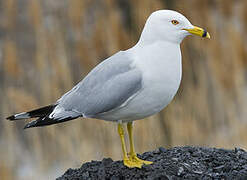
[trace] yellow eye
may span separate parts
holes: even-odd
[[[178,25],[180,23],[176,20],[172,20],[171,23],[174,25]]]

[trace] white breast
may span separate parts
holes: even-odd
[[[144,49],[143,48],[143,52],[136,62],[137,67],[141,69],[143,73],[143,83],[144,89],[142,93],[137,97],[136,102],[141,102],[143,107],[142,110],[149,113],[144,114],[150,115],[161,111],[164,107],[168,105],[175,95],[179,87],[181,80],[182,71],[181,58],[180,46],[175,44],[159,43],[153,44],[152,47],[145,47],[152,49],[152,54]]]

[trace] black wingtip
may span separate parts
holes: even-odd
[[[24,126],[23,130],[24,129],[26,129],[30,128],[35,127],[35,126],[37,122],[38,121],[32,121],[28,123]]]
[[[13,115],[6,118],[8,120],[15,120],[15,116]]]
[[[25,129],[32,128],[28,126],[28,124],[24,126],[23,129]]]

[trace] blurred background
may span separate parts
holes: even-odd
[[[195,25],[206,28],[211,33],[211,40],[194,37],[186,38],[182,44],[183,68],[182,84],[173,102],[159,114],[135,123],[134,134],[136,149],[139,153],[154,149],[160,146],[168,147],[188,145],[230,148],[238,147],[247,148],[247,41],[247,0],[206,0],[202,1],[194,0],[185,1],[181,0],[93,0],[0,0],[0,179],[53,179],[63,174],[66,169],[79,167],[82,163],[93,160],[100,160],[104,157],[110,157],[117,161],[122,158],[119,138],[117,133],[116,124],[94,119],[79,119],[65,123],[46,127],[23,130],[24,121],[13,122],[6,121],[5,117],[17,112],[29,110],[55,102],[60,96],[69,90],[78,82],[95,66],[101,61],[120,50],[124,50],[133,46],[137,41],[147,18],[153,11],[160,9],[172,9],[181,12]]]

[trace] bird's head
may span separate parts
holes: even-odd
[[[199,27],[195,26],[193,26],[187,18],[181,14],[175,11],[169,10],[160,10],[151,14],[148,19],[145,26],[141,37],[148,41],[159,40],[163,40],[178,43],[180,43],[186,36],[191,35],[196,35],[201,37],[210,38],[210,37],[209,33],[205,30]]]

